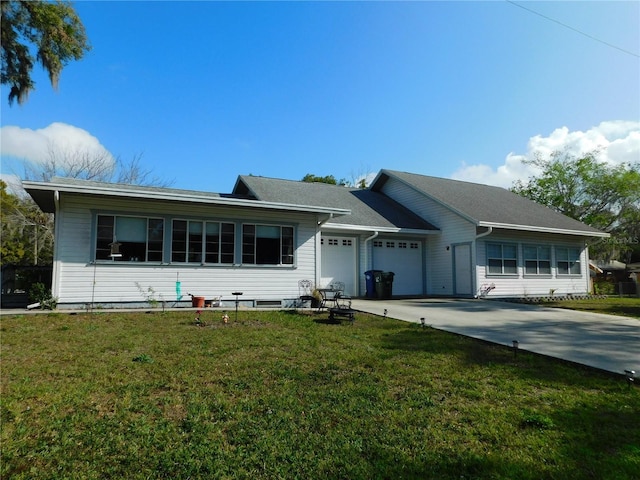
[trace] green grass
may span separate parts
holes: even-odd
[[[509,349],[410,324],[359,314],[354,324],[328,324],[325,317],[282,312],[240,312],[239,321],[223,325],[218,311],[205,310],[201,317],[207,327],[195,327],[193,312],[74,315],[59,314],[2,318],[1,477],[8,479],[181,479],[192,478],[299,479],[633,479],[640,473],[640,388],[627,386],[623,378],[524,352],[515,357]]]
[[[610,297],[604,298],[597,298],[581,300],[561,300],[541,303],[542,305],[556,307],[607,314],[628,316],[640,319],[640,298]]]

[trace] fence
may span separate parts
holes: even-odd
[[[614,293],[619,296],[624,297],[640,297],[640,288],[638,283],[632,282],[619,282],[615,284],[615,288]]]
[[[0,306],[3,308],[24,308],[30,303],[28,293],[34,283],[43,283],[50,290],[52,281],[52,266],[32,266],[10,265],[3,265],[1,269],[1,285]]]

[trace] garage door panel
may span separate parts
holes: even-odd
[[[373,269],[394,272],[393,295],[421,295],[423,292],[423,282],[424,274],[422,248],[422,242],[413,240],[379,239],[381,240],[374,240],[373,265]]]
[[[356,286],[355,282],[356,274],[356,241],[353,237],[322,236],[321,265],[321,285],[325,286],[334,281],[339,281],[345,283],[345,293],[351,295],[356,295]]]

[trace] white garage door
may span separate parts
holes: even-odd
[[[373,269],[378,270],[393,272],[395,273],[393,284],[393,295],[419,295],[423,294],[423,281],[424,275],[422,249],[422,242],[409,240],[376,239],[373,244]]]
[[[322,235],[321,262],[321,282],[322,286],[327,286],[330,282],[339,281],[345,283],[345,293],[351,295],[357,295],[355,279],[356,279],[356,240],[351,237],[326,236]]]

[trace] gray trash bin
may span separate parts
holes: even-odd
[[[375,289],[377,298],[382,299],[390,299],[392,296],[392,289],[394,276],[394,272],[377,272],[374,274],[375,282]]]

